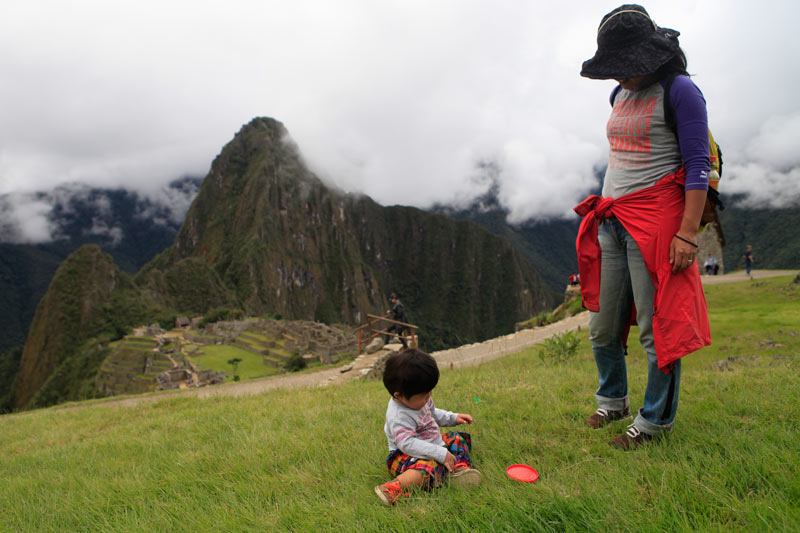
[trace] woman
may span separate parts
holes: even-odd
[[[594,57],[583,63],[581,75],[593,79],[612,79],[618,82],[611,96],[612,112],[606,128],[610,146],[608,168],[604,178],[602,197],[592,196],[575,209],[584,217],[577,243],[584,304],[590,311],[590,337],[598,370],[597,410],[585,423],[596,430],[615,420],[630,418],[625,352],[628,325],[634,317],[648,358],[648,379],[643,406],[626,432],[609,442],[613,447],[629,450],[671,431],[677,410],[681,370],[681,357],[710,343],[707,313],[696,260],[697,236],[708,186],[709,152],[706,106],[702,93],[688,77],[686,58],[678,43],[678,31],[658,27],[642,6],[625,4],[604,16],[597,33],[598,48]]]

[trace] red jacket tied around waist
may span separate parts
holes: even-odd
[[[684,209],[684,189],[685,173],[682,169],[676,173],[665,176],[654,185],[614,199],[591,195],[573,209],[583,217],[576,242],[583,306],[591,311],[599,312],[601,250],[598,240],[598,220],[616,217],[637,243],[655,287],[653,326],[655,348],[659,368],[667,374],[676,360],[711,343],[707,309],[697,263],[678,273],[673,273],[669,260],[670,244],[681,223]]]

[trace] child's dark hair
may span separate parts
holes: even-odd
[[[391,356],[387,359],[383,377],[384,385],[392,396],[397,391],[403,398],[409,398],[417,394],[426,393],[434,389],[438,382],[439,376],[439,370],[435,359],[426,353],[414,348],[410,348],[401,351]]]

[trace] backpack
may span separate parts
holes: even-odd
[[[724,206],[719,197],[718,188],[722,173],[722,153],[721,149],[714,139],[709,128],[709,158],[710,162],[709,181],[709,187],[705,204],[701,220],[701,226],[719,220],[717,209],[724,210]],[[676,76],[671,76],[667,81],[664,88],[664,113],[666,124],[673,132],[677,139],[677,124],[675,120],[674,111],[669,96],[672,84]],[[612,107],[616,97],[621,87],[618,85],[613,91],[611,99]]]

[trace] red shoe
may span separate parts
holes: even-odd
[[[402,496],[409,496],[408,492],[402,492],[399,481],[393,481],[375,487],[374,491],[378,497],[385,505],[390,506],[394,505],[397,500]]]

